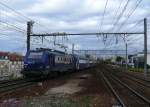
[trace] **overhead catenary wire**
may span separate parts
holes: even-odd
[[[136,10],[140,4],[143,0],[137,0],[137,4],[136,5],[129,13],[125,21],[123,22],[122,23],[118,28],[117,31],[120,31],[121,29],[129,19]]]
[[[118,23],[122,17],[126,10],[131,0],[127,0],[126,4],[125,5],[120,13],[117,18],[114,24],[113,23],[113,27],[112,32],[115,28],[115,27]]]
[[[108,0],[106,0],[105,6],[104,9],[101,20],[100,27],[100,33],[102,31],[102,27],[104,22],[103,23],[105,16],[106,10],[107,8]]]
[[[38,22],[40,21],[35,21],[35,20],[29,17],[28,17],[20,12],[19,12],[7,5],[1,2],[0,1],[0,5],[1,5],[7,8],[20,16],[20,18],[24,19],[26,21],[33,21],[40,26],[41,26],[47,29],[47,30],[51,30],[49,28],[44,25],[40,23]]]
[[[11,27],[13,29],[17,31],[22,33],[26,33],[26,30],[22,29],[19,27],[13,24],[11,24],[7,22],[1,21],[0,19],[0,23],[2,23],[8,25],[7,27],[10,26],[9,29]]]
[[[116,10],[115,15],[114,17],[118,18],[115,20],[114,21],[112,28],[108,30],[112,31],[116,28],[115,27],[118,23],[126,10],[128,5],[130,1],[131,0],[127,0],[127,1],[120,13],[120,15],[119,12],[120,8],[121,10],[121,7],[123,0],[121,0],[119,4],[119,6]],[[118,16],[119,17],[115,17],[118,15],[116,14],[119,14]],[[116,35],[116,39],[117,41],[117,37]],[[108,38],[106,37],[105,37],[106,39]]]
[[[17,19],[19,15],[19,18],[23,19],[25,22],[26,24],[26,21],[31,21],[32,20],[33,21],[40,26],[43,26],[41,27],[48,29],[46,30],[51,30],[47,28],[49,27],[44,26],[46,25],[41,24],[38,22],[28,17],[20,12],[19,12],[7,5],[1,2],[0,1],[0,5],[11,11],[13,12],[11,13],[15,13],[13,14],[18,15],[17,17]],[[14,30],[18,32],[20,32],[24,34],[26,34],[27,30],[26,32],[26,29],[24,29],[21,27],[14,24],[12,24],[6,21],[2,21],[1,19],[1,24],[2,22],[5,26],[6,27],[10,29]],[[6,14],[5,14],[5,15],[9,16]],[[18,19],[17,21],[19,21]]]
[[[144,20],[142,19],[138,21],[134,24],[134,25],[128,28],[127,31],[130,31],[136,28],[136,26],[137,28],[139,24],[143,24],[144,22]]]
[[[25,21],[29,20],[33,20],[23,14],[19,12],[5,4],[1,2],[0,1],[0,5],[1,5],[9,9],[15,13],[21,16],[23,18],[28,20]]]
[[[119,9],[120,11],[123,0],[120,0],[119,5],[114,14],[114,15],[113,19],[117,19],[116,18],[119,13]],[[109,29],[111,32],[114,26],[110,29]],[[115,23],[115,20],[113,20],[113,23]]]
[[[106,13],[107,3],[108,5],[107,1],[108,3],[108,0],[106,1],[105,10],[104,8],[105,12],[103,13]],[[105,14],[104,15],[102,23],[102,27],[103,25],[103,23],[105,18]],[[19,29],[13,26],[14,29],[18,29],[19,31]],[[123,0],[121,0],[121,1],[122,1]],[[20,28],[20,30],[21,30],[21,29]],[[22,30],[23,30],[23,29],[22,28]]]

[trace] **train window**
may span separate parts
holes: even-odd
[[[41,59],[43,54],[43,52],[30,52],[28,58],[33,59]]]
[[[58,56],[58,60],[59,62],[59,58]]]

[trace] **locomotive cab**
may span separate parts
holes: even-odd
[[[27,74],[28,76],[28,72],[30,74],[36,75],[34,74],[38,75],[40,75],[44,72],[41,72],[46,68],[45,64],[46,62],[45,58],[46,60],[46,56],[43,52],[39,51],[40,52],[36,51],[29,51],[28,53],[27,51],[24,61],[24,70],[22,72],[23,74]]]

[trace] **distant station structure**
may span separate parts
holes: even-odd
[[[73,50],[74,52],[73,53],[86,56],[91,56],[95,58],[93,59],[100,59],[98,58],[102,59],[106,59],[111,58],[118,56],[119,56],[125,57],[126,55],[126,50]]]
[[[86,54],[95,55],[125,55],[125,51],[127,50],[74,50],[74,53]]]

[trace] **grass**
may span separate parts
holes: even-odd
[[[64,101],[64,104],[63,102],[61,106],[64,107],[92,107],[91,104],[91,102],[92,98],[88,96],[84,96],[82,97],[75,101],[76,100],[68,99]]]
[[[26,101],[23,107],[92,107],[91,103],[92,99],[92,97],[88,96],[84,96],[77,99],[65,98],[58,99],[60,98],[54,100],[50,100],[46,99],[44,102],[43,100],[39,102],[40,101],[36,101],[30,100]]]
[[[144,72],[144,69],[142,68],[129,68],[129,71],[134,72]]]

